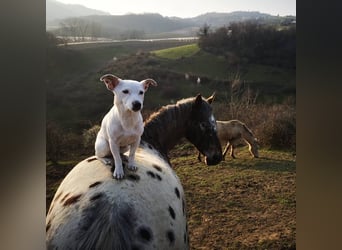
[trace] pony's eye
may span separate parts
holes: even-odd
[[[206,129],[206,127],[205,123],[202,122],[198,125],[200,125],[200,129],[203,131],[207,130]]]
[[[121,91],[125,94],[128,94],[129,92],[130,91],[126,89],[126,90]]]
[[[142,95],[144,92],[143,91],[139,91],[139,95]]]

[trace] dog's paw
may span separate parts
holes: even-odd
[[[137,167],[133,164],[128,164],[128,169],[132,171],[136,171],[137,169]]]
[[[123,179],[124,175],[124,172],[122,166],[121,168],[117,167],[115,167],[115,169],[113,173],[113,177],[116,179]]]
[[[103,158],[103,163],[106,165],[111,165],[112,166],[113,165],[113,161],[111,159],[107,158],[105,158],[104,160]]]
[[[113,160],[109,158],[97,157],[96,158],[102,162],[102,163],[106,165],[110,165],[113,166]]]

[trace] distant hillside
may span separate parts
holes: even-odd
[[[97,33],[102,33],[97,36],[107,37],[117,39],[150,38],[180,36],[195,36],[199,28],[206,24],[213,28],[221,27],[229,24],[232,22],[237,22],[249,20],[255,20],[259,22],[269,22],[275,24],[279,24],[286,20],[290,22],[296,18],[292,16],[286,17],[273,16],[268,14],[252,11],[237,11],[229,13],[207,13],[191,18],[165,17],[157,13],[143,14],[111,15],[108,13],[101,11],[90,9],[80,5],[76,5],[64,4],[54,0],[47,0],[46,13],[47,30],[55,30],[56,35],[71,36],[75,34],[63,34],[63,31],[58,30],[61,22],[67,23],[69,18],[80,18],[91,26],[96,27]],[[88,36],[94,36],[94,34],[85,34]]]
[[[71,4],[66,4],[59,2],[55,0],[46,0],[46,19],[47,23],[52,21],[56,19],[62,19],[70,17],[76,17],[94,15],[110,15],[110,13],[92,9],[86,7],[81,5]]]
[[[142,31],[147,34],[156,33],[168,32],[181,29],[188,28],[192,26],[197,26],[191,21],[180,19],[177,20],[165,17],[159,14],[128,14],[124,15],[96,16],[90,16],[83,18],[90,21],[94,21],[100,24],[105,31],[109,32],[112,30],[120,30],[118,31],[133,30]]]
[[[206,13],[190,19],[193,22],[200,26],[201,26],[206,23],[207,24],[214,27],[220,27],[228,24],[232,22],[237,22],[249,20],[267,20],[276,19],[280,17],[270,15],[270,14],[261,13],[256,11],[234,11],[236,12],[226,13]]]

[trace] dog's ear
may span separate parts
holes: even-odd
[[[140,82],[144,85],[143,86],[145,91],[147,91],[148,87],[151,85],[156,86],[158,85],[157,82],[152,79],[146,79]]]
[[[113,91],[114,89],[118,84],[121,79],[111,74],[107,74],[103,75],[100,79],[100,81],[103,81],[105,83],[108,90]]]
[[[211,96],[207,98],[207,101],[210,105],[212,103],[215,98],[216,92],[214,92]]]

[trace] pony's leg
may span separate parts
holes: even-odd
[[[254,158],[259,158],[259,154],[258,152],[257,145],[255,144],[250,144],[249,142],[249,150],[251,154]]]
[[[225,158],[225,156],[227,152],[229,149],[230,145],[231,145],[229,141],[228,141],[225,148],[223,153],[222,156],[222,160],[226,159]]]
[[[234,152],[234,148],[235,149],[233,142],[231,145],[231,153],[230,154],[233,159],[236,159]]]
[[[197,157],[199,162],[201,162],[201,154],[202,153],[198,152],[198,157]]]

